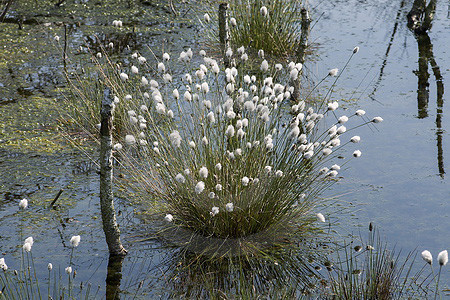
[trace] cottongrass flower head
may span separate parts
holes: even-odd
[[[424,250],[421,254],[422,257],[424,261],[431,265],[433,260],[432,255],[429,250]]]
[[[210,214],[210,215],[214,217],[215,216],[219,213],[219,207],[212,207]]]
[[[317,213],[316,216],[318,220],[318,221],[323,222],[327,221],[326,220],[323,214],[321,213]]]
[[[54,268],[53,267],[52,263],[48,263],[47,267],[48,271],[50,271]]]
[[[170,214],[166,214],[164,218],[166,220],[164,221],[171,222],[173,221],[173,216]]]
[[[80,235],[75,235],[77,236],[72,236],[70,240],[70,245],[71,243],[72,248],[75,248],[79,246],[80,240],[81,239]]]
[[[69,276],[72,272],[72,268],[73,267],[69,266],[65,268],[65,271]]]
[[[233,212],[234,208],[234,207],[233,203],[227,203],[225,206],[226,211],[229,212]]]
[[[332,77],[333,77],[337,76],[338,72],[338,70],[339,69],[335,68],[330,70],[329,71],[328,75]]]
[[[34,244],[34,240],[33,237],[29,237],[25,239],[24,243],[28,243],[32,246]]]
[[[353,152],[353,156],[356,157],[360,157],[362,154],[360,150],[356,150]]]
[[[260,12],[263,17],[266,17],[268,14],[268,10],[266,6],[262,6],[260,9]]]
[[[443,250],[445,251],[441,251],[438,255],[438,258],[437,259],[440,265],[441,266],[445,266],[448,262],[448,252],[447,250]]]
[[[0,268],[4,271],[6,271],[8,268],[7,263],[6,265],[5,260],[4,258],[0,258]]]
[[[200,194],[204,191],[205,187],[205,183],[202,181],[200,181],[196,184],[195,189],[196,194]]]
[[[25,244],[24,242],[23,249],[24,251],[29,252],[31,251],[32,245],[31,243],[27,242]]]
[[[28,200],[24,198],[25,199],[20,200],[19,204],[19,208],[23,210],[25,210],[28,206]]]
[[[380,123],[384,120],[380,117],[374,117],[372,120],[373,123]]]

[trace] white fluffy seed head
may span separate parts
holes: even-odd
[[[206,179],[208,176],[208,169],[205,167],[201,167],[203,168],[200,168],[199,172],[199,176],[202,178]]]
[[[79,235],[75,235],[77,236],[72,236],[70,240],[70,243],[73,248],[78,247],[80,242],[80,238],[81,239]]]
[[[329,71],[328,75],[333,77],[337,76],[338,72],[338,70],[339,69],[335,68],[330,70]]]
[[[204,191],[205,187],[205,183],[202,181],[200,181],[196,184],[195,188],[195,192],[198,194],[202,193]]]
[[[359,143],[360,141],[360,137],[358,136],[354,136],[349,140],[353,143]]]
[[[421,254],[421,255],[424,260],[425,261],[429,264],[431,265],[433,260],[432,255],[429,250],[424,250]]]
[[[318,220],[318,221],[323,222],[327,221],[325,219],[325,218],[322,213],[317,213],[316,216]]]
[[[380,117],[374,117],[372,120],[373,123],[380,123],[384,120]]]
[[[27,208],[28,204],[28,200],[24,198],[25,199],[20,200],[19,203],[19,208],[23,210]]]
[[[448,254],[447,250],[443,250],[445,251],[441,251],[438,255],[438,261],[440,265],[441,266],[445,266],[448,262]]]

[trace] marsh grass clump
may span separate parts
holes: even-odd
[[[345,146],[353,143],[346,136],[347,122],[358,126],[372,122],[355,113],[348,117],[337,118],[339,102],[323,99],[312,102],[300,101],[292,106],[289,102],[292,91],[287,74],[273,77],[270,72],[276,69],[266,60],[262,60],[259,75],[246,74],[245,64],[223,70],[217,61],[207,56],[195,58],[192,49],[180,53],[178,61],[185,72],[180,78],[172,78],[170,61],[159,60],[156,67],[160,72],[146,84],[142,84],[141,77],[151,73],[155,66],[144,64],[136,71],[134,61],[122,68],[122,76],[104,79],[105,84],[122,100],[116,109],[126,106],[128,119],[123,120],[123,130],[116,153],[128,180],[130,190],[139,191],[149,201],[157,202],[160,218],[165,217],[169,226],[182,229],[188,242],[194,236],[224,240],[244,239],[250,246],[242,248],[251,253],[258,253],[257,247],[252,247],[252,243],[259,243],[267,248],[287,240],[293,245],[323,231],[315,215],[321,210],[327,210],[327,203],[320,196],[321,192],[332,185],[336,180],[340,167],[333,162],[338,155],[344,155]],[[201,59],[197,67],[190,63],[195,59]]]
[[[430,275],[423,276],[423,268],[417,272],[414,272],[414,264],[417,253],[413,252],[408,253],[404,258],[400,252],[393,249],[389,249],[387,244],[382,241],[377,230],[373,229],[369,234],[368,242],[359,241],[355,241],[345,246],[336,252],[337,255],[335,265],[328,262],[327,267],[329,279],[327,286],[331,292],[324,292],[329,294],[329,299],[425,299],[430,293]]]
[[[300,42],[301,21],[300,14],[302,4],[302,0],[284,0],[266,1],[260,0],[256,1],[228,0],[229,8],[229,19],[230,35],[231,44],[239,47],[243,46],[247,48],[252,49],[250,54],[256,54],[258,50],[262,50],[268,55],[276,57],[287,57],[295,55]],[[217,29],[217,9],[220,1],[210,0],[205,2],[208,4],[208,16],[213,16],[209,23],[205,21],[204,25],[210,39],[218,44]]]
[[[69,264],[64,271],[67,274],[62,274],[61,271],[54,270],[52,263],[47,263],[48,276],[44,277],[38,277],[39,271],[35,265],[35,260],[33,256],[33,247],[36,247],[33,237],[29,237],[25,239],[22,247],[20,247],[21,253],[20,268],[13,269],[14,262],[7,261],[4,257],[0,258],[0,299],[68,299],[96,299],[97,295],[90,295],[90,284],[85,288],[80,284],[79,289],[75,287],[74,280],[77,272],[72,267],[72,260],[74,252],[74,248],[78,246],[80,241],[80,236],[73,236],[70,241],[73,248],[69,260]]]

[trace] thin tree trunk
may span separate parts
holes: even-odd
[[[300,40],[296,55],[298,63],[304,64],[306,56],[306,50],[308,45],[308,41],[310,32],[310,26],[311,20],[309,16],[308,10],[305,8],[301,8],[301,33]],[[293,81],[294,91],[292,95],[292,99],[296,102],[300,101],[300,92],[301,78],[303,67],[299,72],[297,79]]]
[[[228,57],[226,56],[226,52],[230,46],[230,35],[227,16],[228,4],[226,3],[222,3],[220,4],[219,5],[219,37],[220,45],[225,67],[230,67],[230,61]]]
[[[114,105],[109,89],[105,89],[104,96],[101,107],[101,122],[100,137],[101,141],[100,156],[100,201],[103,227],[110,255],[113,256],[119,255],[120,256],[126,255],[127,252],[120,242],[120,231],[116,219],[114,205],[114,199],[112,189],[113,172],[112,161],[112,125]]]

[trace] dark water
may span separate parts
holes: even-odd
[[[358,98],[346,104],[349,109],[364,108],[370,116],[383,116],[384,122],[374,130],[369,127],[360,128],[362,157],[352,162],[350,168],[341,172],[345,178],[329,193],[355,205],[354,217],[340,221],[342,233],[357,233],[365,230],[370,221],[378,226],[385,241],[406,251],[428,249],[434,255],[450,246],[450,236],[447,231],[450,223],[450,187],[447,173],[450,142],[449,127],[450,114],[446,108],[446,94],[439,96],[432,66],[428,64],[428,86],[419,86],[419,47],[413,33],[406,27],[406,15],[412,6],[412,1],[311,1],[312,15],[317,22],[312,31],[311,41],[318,45],[318,60],[307,65],[312,74],[326,74],[330,68],[342,68],[355,45],[361,48],[339,81],[334,98]],[[67,16],[54,8],[50,15],[38,18],[39,24],[25,24],[25,31],[18,31],[15,24],[1,25],[3,40],[15,39],[17,43],[7,44],[6,49],[16,57],[4,64],[12,69],[12,73],[3,68],[0,83],[2,131],[0,137],[0,193],[0,251],[12,269],[20,267],[20,249],[24,238],[32,235],[35,240],[33,251],[39,273],[45,278],[47,262],[51,262],[63,272],[69,263],[70,249],[66,247],[71,236],[80,234],[82,239],[73,259],[78,281],[92,282],[91,295],[100,287],[99,295],[103,295],[108,262],[99,213],[97,166],[86,163],[83,154],[69,150],[60,138],[54,136],[54,123],[57,113],[50,109],[59,96],[57,87],[64,87],[60,76],[62,64],[60,53],[53,47],[53,35],[64,35],[64,28],[53,23]],[[105,14],[105,7],[100,7],[98,15],[84,11],[84,17],[76,18],[71,33],[70,50],[75,51],[83,42],[81,37],[90,36],[91,46],[95,47],[97,37],[105,43],[112,39],[137,45],[149,44],[152,49],[163,44],[175,53],[184,46],[190,46],[192,36],[198,35],[197,29],[190,26],[185,16],[172,23],[173,18],[166,6],[127,7],[127,1],[122,1],[120,10]],[[123,262],[121,286],[125,296],[132,298],[136,290],[147,292],[146,298],[158,294],[149,282],[166,282],[164,268],[157,268],[166,257],[166,252],[157,242],[141,242],[145,227],[135,215],[129,199],[120,199],[117,204],[126,245],[130,252]],[[425,55],[432,45],[432,56],[440,70],[444,88],[450,85],[448,43],[450,39],[448,3],[439,0],[429,36],[431,45],[420,54]],[[57,211],[45,209],[60,189],[64,189]],[[24,197],[30,199],[30,208],[24,212],[17,212],[17,202]],[[109,25],[113,19],[124,19],[125,29],[113,30]],[[444,267],[441,286],[449,285],[450,271]],[[138,34],[128,36],[134,24]],[[187,12],[186,6],[179,6],[180,12]],[[40,114],[43,108],[53,114]],[[428,94],[428,102],[425,106],[424,95]],[[50,145],[52,153],[43,150]],[[12,18],[19,14],[12,10]],[[42,24],[50,21],[51,27]]]

